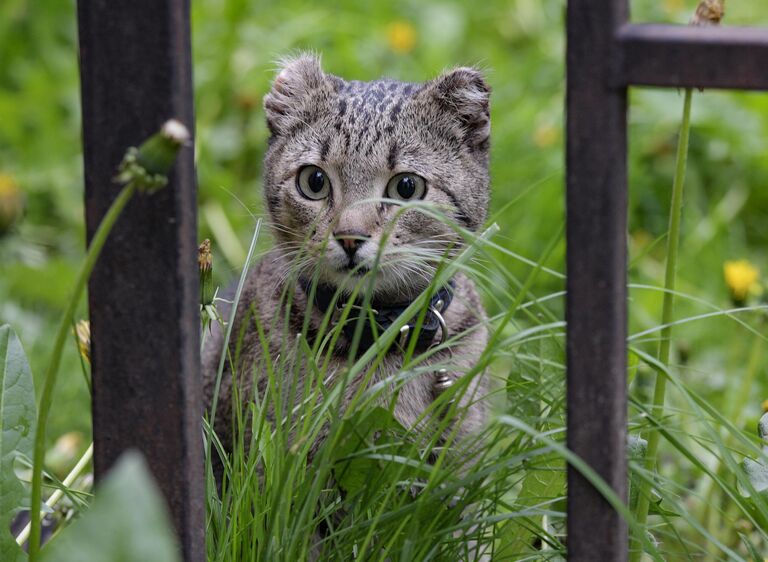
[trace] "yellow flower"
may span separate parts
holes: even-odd
[[[760,273],[758,269],[747,260],[740,260],[726,261],[724,264],[724,275],[726,283],[730,291],[733,301],[738,304],[743,304],[750,293],[759,293],[760,289],[758,282]]]
[[[15,180],[10,175],[0,174],[0,234],[5,232],[21,217],[24,207],[22,194]]]
[[[405,21],[396,21],[391,23],[387,27],[387,40],[390,48],[395,52],[401,54],[406,54],[412,51],[415,46],[417,38],[416,29],[409,23]]]
[[[768,413],[768,399],[767,399],[762,402],[761,406],[764,412]]]
[[[76,336],[78,349],[83,360],[90,365],[90,347],[91,343],[90,332],[90,325],[88,320],[80,320],[76,325],[74,330]]]
[[[559,129],[550,124],[543,124],[536,128],[533,134],[533,140],[537,147],[544,148],[551,146],[557,142],[559,138]]]

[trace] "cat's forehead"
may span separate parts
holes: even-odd
[[[338,92],[340,98],[344,98],[353,103],[359,108],[366,107],[379,108],[383,104],[412,96],[424,85],[422,84],[403,82],[386,78],[372,81],[341,80]]]
[[[413,144],[412,127],[403,126],[412,120],[412,112],[408,106],[416,99],[424,84],[403,82],[387,79],[366,82],[360,81],[344,81],[339,79],[334,95],[329,100],[323,126],[319,128],[324,134],[310,136],[309,143],[318,145],[320,159],[341,162],[357,168],[376,168],[388,163],[390,168],[394,166],[393,160],[400,154],[405,144]],[[405,139],[398,138],[404,135],[409,138]]]
[[[344,127],[348,129],[363,129],[368,127],[386,125],[393,126],[400,115],[404,104],[413,97],[423,85],[386,79],[367,82],[359,81],[341,81],[337,93],[335,103],[335,126],[338,131]]]

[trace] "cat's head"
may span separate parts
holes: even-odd
[[[406,83],[389,80],[367,82],[349,81],[324,73],[316,56],[304,55],[285,61],[263,103],[271,136],[265,162],[264,193],[280,248],[295,260],[305,279],[317,274],[322,282],[336,286],[349,285],[374,266],[380,246],[381,256],[375,279],[375,291],[379,296],[412,297],[428,286],[439,258],[449,249],[455,253],[464,240],[449,224],[416,206],[403,210],[400,202],[423,201],[464,229],[476,231],[486,219],[489,195],[488,155],[489,149],[489,87],[476,69],[459,67],[425,83]]]

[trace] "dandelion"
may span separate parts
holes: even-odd
[[[672,336],[672,324],[674,309],[674,294],[676,275],[676,265],[681,236],[680,231],[682,216],[683,193],[689,144],[692,97],[693,92],[691,88],[686,88],[683,106],[683,113],[678,142],[674,177],[671,196],[670,215],[667,242],[667,255],[665,269],[665,293],[663,302],[661,339],[658,349],[657,358],[661,363],[669,365]],[[693,17],[690,22],[691,26],[718,25],[724,14],[724,0],[701,0]],[[639,529],[645,529],[650,506],[651,494],[651,479],[641,481],[639,486],[638,501],[635,512],[635,520]],[[658,419],[663,418],[667,378],[657,373],[654,388],[652,412]],[[645,461],[645,469],[651,473],[656,469],[660,432],[651,431],[648,438],[648,454]],[[632,552],[630,556],[630,562],[639,562],[643,555],[643,550],[640,546],[640,537],[634,532],[631,543]]]
[[[724,0],[702,0],[697,7],[696,11],[690,22],[691,25],[696,26],[701,26],[718,25],[724,16],[725,14],[724,6],[725,2]]]
[[[0,174],[0,235],[8,231],[13,224],[21,217],[23,210],[23,196],[16,182],[10,175],[4,174]]]
[[[167,184],[166,174],[170,172],[177,154],[181,147],[191,145],[191,136],[187,128],[179,121],[170,120],[165,123],[160,131],[148,139],[138,148],[130,148],[124,157],[115,180],[124,184],[102,219],[92,238],[69,301],[56,334],[50,361],[46,370],[39,400],[37,427],[34,437],[30,506],[42,505],[42,485],[46,430],[54,389],[60,366],[64,343],[73,321],[77,305],[102,249],[117,220],[137,190],[143,193],[151,193]],[[29,541],[29,560],[38,561],[41,544],[41,519],[33,515],[30,522]]]
[[[417,34],[415,28],[409,23],[405,21],[397,21],[388,25],[387,30],[387,39],[390,49],[399,54],[406,54],[412,51],[415,46],[417,38]]]
[[[209,239],[205,239],[199,246],[198,251],[198,261],[200,280],[200,304],[204,307],[213,303],[212,272],[212,266],[213,258],[211,248],[211,243]]]
[[[732,300],[736,306],[742,306],[745,302],[749,294],[759,294],[760,290],[759,279],[759,269],[746,259],[726,261],[723,266],[725,281],[729,289]]]
[[[89,365],[91,364],[90,348],[91,342],[90,325],[88,320],[81,320],[75,325],[74,332],[76,337],[78,350],[84,361]]]
[[[138,148],[132,147],[128,149],[118,169],[118,174],[115,180],[122,183],[133,182],[141,192],[151,193],[167,185],[167,175],[170,171],[180,148],[191,144],[191,136],[187,127],[177,120],[172,119],[165,122],[160,131],[148,139]]]
[[[219,317],[214,306],[215,294],[212,276],[212,270],[213,256],[211,248],[211,243],[209,239],[205,239],[199,246],[198,251],[198,258],[200,289],[200,308],[202,325],[204,329],[210,326],[211,322]]]

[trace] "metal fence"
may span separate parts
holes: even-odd
[[[568,447],[590,465],[622,498],[627,495],[626,432],[627,404],[626,374],[627,296],[626,288],[627,176],[626,164],[627,87],[635,85],[745,89],[768,89],[768,29],[670,26],[628,23],[628,0],[569,0],[567,15],[567,148],[566,152],[567,200],[567,329]],[[568,467],[568,552],[570,561],[622,561],[627,559],[627,526],[623,519],[579,473]]]
[[[677,26],[628,24],[628,0],[572,0],[568,1],[567,196],[568,446],[602,476],[622,498],[627,494],[626,439],[626,90],[630,85],[754,89],[768,89],[768,31],[742,28],[690,28]],[[166,189],[147,200],[136,198],[116,225],[89,283],[89,299],[93,338],[93,413],[96,478],[102,477],[123,450],[135,447],[143,452],[168,501],[186,562],[202,562],[205,556],[203,462],[200,423],[202,413],[199,350],[196,196],[193,149],[183,149]],[[110,179],[125,149],[150,135],[169,115],[194,124],[188,0],[136,0],[129,2],[78,0],[85,164],[87,229],[89,238],[119,189]],[[627,557],[627,525],[585,478],[568,469],[568,545],[570,561],[622,561]]]
[[[89,283],[89,302],[92,333],[94,468],[98,480],[127,447],[142,450],[169,504],[182,547],[184,561],[204,561],[204,494],[201,420],[203,411],[199,357],[199,299],[197,257],[196,186],[192,148],[183,148],[166,188],[149,198],[135,197],[121,216],[103,250]],[[120,187],[111,180],[127,146],[134,146],[155,132],[170,115],[190,126],[194,123],[188,0],[133,0],[127,3],[110,0],[79,0],[78,7],[85,166],[87,231],[90,238]]]

